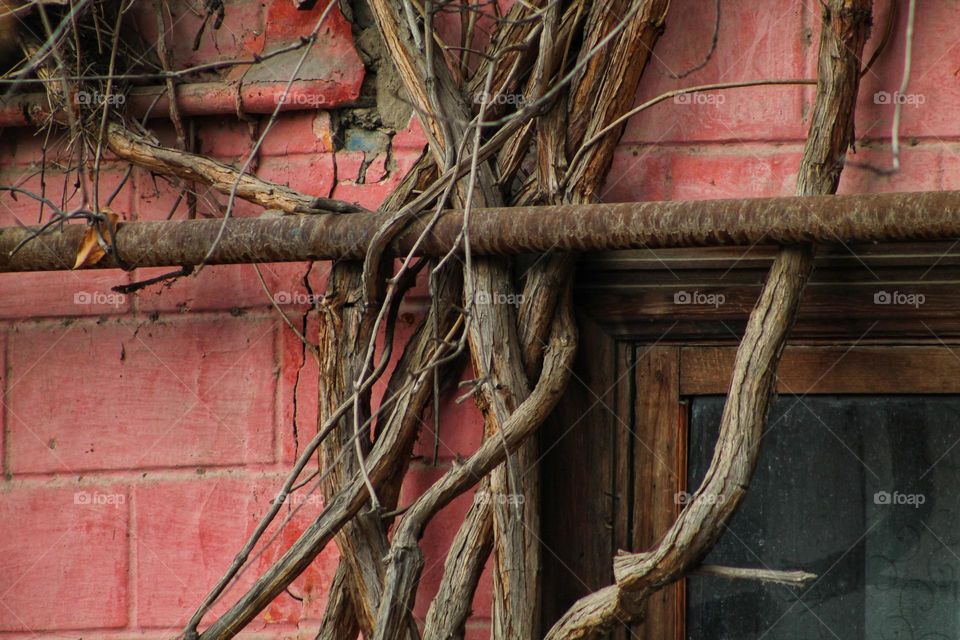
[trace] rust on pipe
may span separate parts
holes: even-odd
[[[640,248],[771,245],[849,242],[930,240],[960,237],[960,191],[879,194],[600,204],[482,209],[471,212],[469,234],[472,252],[478,255],[541,253],[552,250],[577,252]],[[362,257],[384,215],[372,213],[353,213],[230,219],[226,222],[222,239],[213,252],[209,264],[281,262]],[[121,223],[115,237],[120,256],[128,266],[195,266],[202,261],[224,222],[219,219]],[[65,270],[72,265],[87,226],[79,223],[53,228],[10,254],[33,230],[21,227],[0,229],[0,272]],[[463,219],[462,211],[445,211],[432,232],[420,243],[420,255],[443,255],[457,239]],[[397,238],[392,248],[395,253],[406,253],[424,229],[425,222],[415,222]],[[92,268],[114,268],[121,265],[110,255]]]
[[[178,110],[182,116],[201,116],[235,114],[239,111],[254,114],[267,114],[272,112],[280,100],[284,87],[284,82],[249,82],[240,87],[228,82],[197,82],[178,85],[176,95]],[[49,99],[46,93],[34,92],[0,97],[0,127],[33,126],[50,115]],[[320,80],[296,81],[281,108],[282,112],[349,105],[337,96],[330,96],[326,81]],[[169,118],[169,100],[165,86],[146,86],[132,88],[123,98],[127,104],[127,114],[138,118],[148,115],[157,118]]]

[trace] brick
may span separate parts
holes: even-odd
[[[365,154],[361,151],[340,150],[336,155],[336,164],[338,181],[342,184],[347,183],[356,183],[359,181],[360,173],[364,160]]]
[[[898,172],[891,174],[882,173],[892,169],[892,155],[889,144],[873,144],[869,146],[862,144],[857,147],[855,154],[849,152],[844,170],[841,175],[839,193],[873,193],[903,191],[941,190],[944,177],[941,145],[926,144],[918,146],[903,145],[900,152],[901,168]]]
[[[222,159],[237,160],[244,161],[251,151],[257,135],[256,127],[250,123],[224,118],[219,116],[196,118],[196,129],[200,153]],[[286,120],[288,116],[279,117],[278,123]]]
[[[325,14],[326,5],[318,3],[310,9],[298,9],[293,3],[269,3],[266,25],[268,44],[288,43],[302,36],[311,35],[319,19]],[[318,34],[317,51],[325,51],[323,44],[324,40],[330,41],[328,47],[339,49],[352,49],[351,26],[336,5],[327,15]]]
[[[941,152],[942,174],[942,179],[941,188],[945,190],[960,190],[960,144],[954,143],[937,145]]]
[[[487,618],[478,618],[476,616],[469,618],[465,626],[465,640],[479,640],[491,637],[491,621]]]
[[[667,199],[670,189],[671,176],[669,155],[658,150],[652,146],[643,146],[621,145],[616,151],[604,185],[600,192],[601,199],[606,202],[658,201]]]
[[[243,474],[201,478],[191,480],[148,483],[136,488],[136,586],[138,597],[137,623],[142,627],[181,628],[196,606],[226,570],[253,530],[281,485],[283,480],[275,474],[255,477]],[[277,624],[295,624],[303,617],[322,615],[326,602],[326,591],[335,571],[338,555],[334,544],[330,544],[304,574],[291,585],[290,591],[303,599],[303,604],[283,593],[246,628],[249,633]],[[281,516],[268,529],[239,580],[230,587],[208,615],[208,620],[223,613],[297,538],[308,523],[320,513],[323,506],[317,495],[291,498],[290,507],[300,507],[281,534],[275,537]],[[280,514],[284,518],[288,512],[286,504]]]
[[[136,219],[146,221],[160,221],[168,219],[183,219],[188,217],[189,208],[186,196],[178,198],[185,184],[154,175],[142,169],[134,169],[137,196],[135,203]],[[193,186],[197,196],[197,218],[224,217],[228,196],[200,183]],[[231,217],[248,217],[260,215],[264,210],[261,206],[236,198]]]
[[[287,328],[281,335],[280,416],[278,422],[283,461],[292,461],[310,439],[316,434],[317,418],[318,369],[315,359],[310,354],[304,362],[301,341]],[[373,387],[371,407],[376,412],[383,398],[387,385],[403,350],[420,321],[421,316],[402,312],[398,318],[392,356],[387,368]],[[316,314],[311,314],[308,324],[307,339],[316,343],[318,328]],[[293,434],[293,400],[296,396],[297,418],[296,440]],[[383,340],[382,334],[377,341],[377,360],[382,352]]]
[[[281,460],[287,463],[292,462],[305,444],[316,434],[318,381],[318,367],[316,359],[308,352],[304,353],[302,341],[285,324],[281,326],[279,337],[280,369],[278,413],[278,438]],[[332,265],[327,262],[318,262],[313,264],[309,277],[312,291],[317,295],[323,295],[326,290],[326,281]],[[317,313],[309,314],[305,336],[312,345],[316,343],[318,334]],[[299,329],[301,317],[297,315],[296,320]]]
[[[178,199],[181,189],[170,181],[162,177],[156,176],[141,168],[134,168],[133,175],[136,193],[135,206],[135,215],[137,220],[152,220],[179,219],[186,218],[188,209],[186,197]],[[206,203],[201,200],[198,204],[198,208],[202,207],[209,212]]]
[[[956,72],[960,65],[960,56],[955,29],[955,5],[949,2],[931,2],[916,12],[915,35],[912,52],[912,68],[906,103],[902,111],[900,133],[902,140],[911,137],[942,139],[960,137],[960,123],[955,115],[960,102],[960,85]],[[892,36],[874,65],[861,80],[856,117],[857,136],[883,140],[890,139],[894,109],[893,101],[877,95],[881,91],[891,96],[899,89],[903,70],[907,8],[905,4],[901,8]],[[865,48],[866,56],[873,56],[886,26],[890,3],[875,3],[872,36]],[[814,10],[814,39],[819,37],[820,25],[819,10]]]
[[[82,195],[75,172],[65,175],[61,172],[50,169],[42,176],[36,172],[11,171],[0,174],[0,184],[17,186],[42,196],[53,202],[57,207],[65,211],[79,207],[82,202]],[[0,226],[36,225],[51,219],[54,213],[50,207],[24,194],[15,195],[10,192],[0,192]],[[124,219],[129,219],[133,190],[131,180],[123,181],[125,170],[115,165],[105,164],[102,168],[99,183],[100,205],[107,206],[107,200],[114,190],[119,188],[118,194],[108,206]],[[88,178],[84,177],[90,199],[94,197],[94,185]]]
[[[173,57],[173,66],[178,67],[234,59],[250,59],[255,55],[280,49],[311,33],[326,5],[320,4],[310,11],[297,11],[293,4],[280,2],[266,3],[250,2],[238,3],[228,8],[221,29],[214,29],[208,24],[197,51],[193,51],[193,41],[203,21],[186,0],[177,0],[168,4],[173,20],[167,38]],[[353,45],[351,27],[336,7],[327,16],[312,47],[297,72],[298,79],[287,96],[287,103],[295,108],[313,110],[322,106],[335,106],[356,100],[364,74],[364,67]],[[258,64],[234,66],[222,72],[224,79],[242,84],[243,102],[255,111],[270,111],[279,98],[298,64],[302,51],[298,49],[274,56]],[[130,20],[149,43],[157,40],[154,2],[137,4]],[[225,113],[233,113],[235,108],[232,95],[219,94],[211,97]]]
[[[286,463],[293,462],[317,431],[317,419],[319,379],[319,369],[317,360],[309,351],[305,351],[301,339],[285,325],[280,330],[280,342],[281,366],[277,424],[279,441],[281,445],[281,460]],[[318,333],[317,314],[310,314],[305,335],[312,344],[316,343]]]
[[[31,318],[115,315],[128,313],[130,309],[129,297],[112,291],[111,287],[129,282],[129,275],[120,271],[68,271],[0,274],[0,318]]]
[[[163,5],[170,11],[165,16],[167,29],[166,41],[171,53],[171,68],[180,68],[217,61],[249,57],[263,49],[264,19],[263,3],[258,2],[241,2],[230,5],[225,12],[222,26],[215,30],[211,22],[207,24],[197,50],[193,50],[194,40],[204,20],[202,10],[197,12],[188,0],[174,0]],[[156,0],[139,2],[131,9],[130,18],[147,43],[157,43]]]
[[[368,164],[365,176],[365,182],[370,183],[375,183],[380,181],[387,177],[389,173],[387,167],[387,153],[380,153],[373,158]]]
[[[291,462],[316,433],[317,419],[318,367],[312,355],[306,354],[308,359],[304,362],[299,338],[288,329],[281,333],[280,415],[278,423],[282,460]],[[384,373],[373,386],[371,407],[374,412],[378,409],[388,383],[404,347],[419,322],[419,316],[401,313],[398,319],[392,357]],[[310,314],[307,337],[311,342],[316,343],[318,328],[316,314]],[[295,440],[293,433],[293,400],[296,396],[297,416],[297,435]],[[382,352],[383,341],[382,334],[377,341],[377,360]]]
[[[77,323],[66,326],[23,328],[9,335],[9,457],[12,473],[74,472],[101,469],[131,469],[265,463],[273,461],[273,428],[275,395],[274,322],[217,316],[210,318],[138,325]]]
[[[371,407],[373,411],[377,411],[383,398],[388,383],[402,354],[404,346],[409,342],[421,320],[421,316],[413,313],[399,313],[395,329],[391,358],[383,374],[372,388],[372,396]],[[384,337],[382,333],[377,337],[377,347],[375,359],[378,362],[384,346]]]
[[[4,484],[0,492],[0,575],[4,576],[4,584],[0,598],[0,631],[34,633],[46,630],[84,629],[106,629],[124,627],[127,622],[128,594],[128,498],[123,487],[72,483],[65,486],[37,486],[14,482]]]
[[[459,457],[467,457],[479,447],[483,438],[483,419],[472,397],[457,405],[455,399],[468,390],[455,386],[444,393],[440,408],[440,436],[438,450],[438,460],[449,460]],[[414,453],[426,460],[432,460],[434,448],[434,422],[432,416],[432,407],[428,407],[424,417],[419,439]],[[462,379],[471,378],[473,374],[469,369]]]
[[[149,121],[149,135],[157,141],[160,145],[168,147],[174,147],[178,144],[175,125],[168,120],[157,118]],[[205,128],[210,123],[216,121],[216,117],[201,117],[196,120],[196,124]],[[236,121],[228,121],[228,125]]]
[[[43,132],[39,132],[27,127],[19,128],[5,128],[0,139],[0,169],[5,170],[20,166],[38,167],[42,159],[45,145],[48,157],[57,157],[64,152],[65,145],[62,136],[48,141]]]
[[[398,184],[401,180],[417,162],[422,153],[422,148],[415,148],[411,149],[403,147],[394,147],[392,151],[392,165],[388,167],[390,180],[393,180],[392,184]]]
[[[376,209],[396,187],[419,158],[421,152],[420,148],[399,147],[393,146],[390,163],[385,163],[383,169],[386,173],[381,175],[376,159],[368,169],[366,183],[359,184],[348,179],[339,181],[334,188],[332,197],[361,205],[369,209]],[[351,170],[359,170],[359,156],[353,158],[340,151],[337,155],[337,167],[339,176],[341,159],[345,158],[347,175],[352,175]],[[373,182],[374,177],[379,177],[379,181]]]
[[[479,3],[472,10],[478,14],[472,42],[467,45],[477,51],[484,51],[488,41],[497,26],[492,17],[495,13],[501,16],[506,15],[514,4],[514,0],[498,0],[494,2]],[[441,40],[448,43],[461,43],[462,23],[458,11],[439,11],[435,17],[435,27]]]
[[[277,119],[265,138],[260,148],[261,156],[283,156],[294,154],[333,153],[333,134],[331,130],[330,113],[323,111],[306,111],[304,112],[288,113]]]
[[[397,132],[392,139],[392,146],[393,150],[404,149],[410,151],[420,152],[426,146],[426,137],[421,126],[419,119],[413,114],[406,128]]]
[[[327,282],[333,263],[329,261],[314,261],[308,274],[307,278],[311,291],[318,295],[326,294],[327,289]]]
[[[401,310],[406,305],[412,305],[418,307],[422,306],[429,301],[429,284],[428,280],[429,272],[429,268],[424,268],[418,275],[415,285],[408,291],[401,306]],[[394,260],[393,269],[394,274],[398,273],[402,266],[403,260],[401,257]]]
[[[313,196],[328,197],[333,187],[335,174],[333,154],[323,153],[324,154],[294,155],[264,158],[260,164],[257,175],[267,180],[286,185],[294,189]]]
[[[795,192],[796,176],[799,165],[800,150],[783,151],[763,146],[753,145],[734,149],[729,147],[707,148],[696,151],[678,150],[672,151],[671,168],[672,187],[668,198],[675,200],[757,197],[791,195]]]
[[[473,492],[471,491],[459,497],[439,512],[428,525],[420,544],[424,554],[424,568],[414,608],[414,614],[419,618],[425,618],[431,602],[436,595],[443,573],[443,565],[450,545],[460,527],[473,499]],[[399,505],[408,505],[424,492],[448,470],[447,464],[431,467],[415,463],[411,468],[404,482]],[[489,564],[482,577],[473,604],[474,615],[484,617],[489,617],[491,609],[490,569]]]
[[[0,388],[6,389],[7,368],[6,367],[6,332],[0,332]],[[0,436],[0,473],[5,475],[10,471],[7,467],[7,459],[5,454],[6,438]],[[5,413],[7,409],[4,395],[3,401],[0,401],[0,424],[5,425],[7,424]]]
[[[131,295],[139,311],[173,311],[182,312],[255,308],[271,308],[271,303],[260,282],[253,265],[216,265],[206,267],[198,274],[180,278],[169,286],[152,286]],[[308,263],[263,263],[258,266],[271,294],[283,308],[293,310],[306,308],[311,298],[303,283],[303,277],[308,268]],[[135,280],[142,280],[173,271],[168,267],[138,269],[135,274]]]
[[[0,223],[4,226],[29,225],[37,225],[49,219],[53,212],[50,207],[24,194],[17,194],[5,191],[0,193]],[[0,175],[0,184],[24,188],[47,198],[40,176],[17,171],[6,171]],[[55,195],[51,200],[59,206]]]
[[[755,3],[744,0],[723,3],[717,49],[705,67],[680,80],[671,79],[667,72],[680,73],[700,63],[704,58],[714,31],[714,6],[699,0],[677,0],[671,4],[666,31],[656,45],[653,57],[640,85],[637,104],[674,89],[702,84],[771,78],[803,78],[805,67],[803,32],[803,4],[787,0],[770,0],[764,4],[764,11],[756,11]],[[766,86],[695,95],[661,103],[631,118],[623,137],[624,142],[720,141],[781,140],[802,139],[805,134],[802,108],[802,89],[798,86]]]
[[[393,184],[386,184],[382,182],[370,184],[358,184],[351,182],[339,182],[335,187],[333,193],[334,198],[355,204],[374,210],[390,195],[394,188]]]
[[[253,88],[269,97],[268,102],[273,103],[279,98],[286,84],[296,71],[297,80],[287,98],[287,103],[310,109],[327,108],[353,102],[358,97],[365,70],[353,44],[351,25],[340,12],[336,6],[328,14],[319,30],[317,39],[301,63],[302,51],[297,50],[278,55],[247,69],[234,68],[229,77],[242,81],[247,88]],[[311,10],[298,10],[293,3],[272,2],[267,9],[264,51],[273,51],[311,34],[326,9],[326,4],[319,3]]]

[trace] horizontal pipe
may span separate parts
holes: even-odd
[[[237,87],[236,83],[222,82],[179,83],[176,88],[178,110],[181,116],[206,116],[242,113],[257,114],[271,113],[279,102],[285,87],[285,82],[249,82]],[[331,90],[331,82],[323,80],[302,80],[294,83],[281,107],[282,111],[327,109],[337,106],[346,106],[342,90]],[[0,97],[0,127],[29,126],[43,120],[50,111],[47,93],[33,92]],[[169,102],[165,86],[133,87],[127,94],[112,99],[125,101],[127,116],[141,118],[147,114],[155,118],[169,118]],[[74,102],[83,103],[83,98],[75,95]],[[96,96],[90,96],[90,100],[96,100]]]
[[[469,237],[472,252],[478,255],[541,253],[553,250],[578,252],[639,248],[775,245],[779,244],[930,240],[960,237],[960,191],[856,195],[599,204],[483,209],[470,212]],[[384,216],[373,213],[351,213],[250,218],[189,220],[121,223],[116,234],[116,245],[124,264],[137,267],[198,265],[203,259],[223,225],[224,233],[207,264],[227,264],[361,258]],[[0,272],[64,270],[72,266],[87,226],[71,224],[53,228],[11,254],[12,250],[32,233],[31,228],[0,228]],[[442,256],[457,239],[463,220],[462,210],[445,212],[418,248],[419,255]],[[395,253],[407,253],[424,229],[424,221],[416,221],[396,239],[392,248]],[[93,268],[118,267],[113,256],[107,256]]]

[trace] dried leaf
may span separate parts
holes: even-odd
[[[75,263],[72,268],[77,269],[82,267],[94,265],[102,259],[105,254],[105,250],[100,243],[100,238],[112,244],[112,231],[116,226],[120,218],[119,215],[103,208],[103,210],[109,222],[98,222],[93,226],[88,227],[77,253]]]

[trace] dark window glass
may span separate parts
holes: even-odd
[[[803,589],[752,582],[693,576],[688,580],[687,637],[693,639],[758,639],[775,640],[846,639],[937,640],[960,637],[960,398],[924,396],[780,396],[773,405],[751,489],[722,538],[704,562],[712,564],[777,569],[804,569],[820,577]],[[701,482],[713,452],[723,408],[723,397],[702,397],[691,402],[688,481],[692,491]]]

